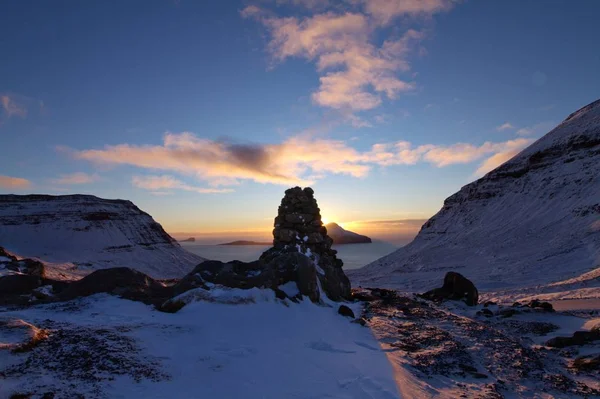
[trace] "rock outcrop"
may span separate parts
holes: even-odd
[[[172,296],[172,289],[162,284],[141,272],[130,268],[122,267],[95,271],[82,279],[69,284],[67,288],[57,295],[57,300],[68,300],[100,293],[107,293],[119,296],[123,298],[157,305],[162,303]]]
[[[455,272],[448,272],[445,276],[443,286],[429,291],[421,295],[423,298],[435,301],[454,300],[464,300],[468,306],[474,306],[478,304],[478,291],[471,281],[460,274]]]
[[[15,256],[7,252],[4,248],[0,247],[0,273],[3,269],[15,273],[39,277],[45,277],[45,267],[42,262],[32,259],[19,259]]]

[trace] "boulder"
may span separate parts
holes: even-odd
[[[478,291],[472,282],[460,274],[455,272],[449,272],[445,275],[443,286],[429,291],[421,295],[423,298],[435,301],[454,300],[463,300],[470,306],[475,306],[478,302]]]
[[[593,342],[594,341],[600,340],[600,329],[593,329],[589,331],[575,331],[571,337],[556,337],[551,339],[546,342],[546,346],[557,348],[562,348],[570,346],[578,346]]]
[[[543,302],[536,299],[529,302],[529,303],[524,306],[526,306],[533,309],[541,309],[548,312],[554,312],[554,310],[552,304],[548,302]]]
[[[149,304],[160,304],[172,296],[172,289],[167,287],[143,273],[133,269],[125,267],[97,270],[82,279],[72,283],[55,297],[59,300],[70,300],[80,297],[93,295],[99,293],[108,293],[132,300],[139,301]]]
[[[486,308],[483,308],[483,309],[477,312],[476,315],[488,317],[492,317],[494,315],[492,311]]]
[[[345,305],[341,305],[338,309],[338,314],[339,314],[345,317],[349,317],[353,319],[355,318],[354,311],[353,313],[352,309]]]
[[[0,278],[0,297],[5,297],[15,295],[26,295],[31,293],[35,289],[41,287],[43,283],[43,279],[37,276],[33,276],[21,274],[15,274],[13,275],[8,275]]]

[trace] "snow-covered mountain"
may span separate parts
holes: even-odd
[[[87,271],[102,268],[124,266],[134,268],[155,277],[181,277],[204,259],[186,251],[149,215],[138,208],[131,201],[102,199],[91,195],[69,195],[61,196],[39,195],[0,195],[0,246],[21,257],[36,258],[53,263],[72,263],[78,270]]]
[[[573,113],[558,126],[512,159],[446,199],[441,210],[424,224],[415,240],[405,247],[362,268],[348,273],[354,285],[394,287],[408,291],[417,291],[439,285],[446,271],[457,271],[472,280],[478,288],[485,290],[507,290],[535,286],[538,292],[555,292],[600,285],[600,99]]]
[[[346,230],[336,223],[331,222],[326,225],[327,230],[327,234],[333,239],[334,244],[345,244],[366,243],[370,243],[373,241],[369,237],[362,235],[356,233],[351,231]]]

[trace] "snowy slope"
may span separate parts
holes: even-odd
[[[327,234],[332,238],[335,244],[342,244],[365,243],[370,243],[372,242],[370,238],[366,236],[358,234],[354,232],[346,230],[336,223],[330,223],[326,225],[327,230]]]
[[[0,399],[18,393],[33,393],[32,398],[40,399],[43,393],[54,391],[56,399],[85,398],[227,398],[269,399],[292,398],[389,399],[399,397],[390,364],[369,329],[353,323],[337,313],[337,308],[316,305],[307,300],[298,304],[284,304],[276,300],[272,290],[227,290],[214,300],[192,303],[176,314],[161,313],[146,305],[105,295],[98,295],[62,304],[43,305],[15,311],[3,310],[0,320],[22,320],[48,332],[49,338],[31,352],[16,354],[0,349]],[[255,302],[235,305],[219,303],[237,295]],[[0,328],[0,343],[3,338]]]
[[[387,286],[409,291],[417,291],[440,285],[444,274],[451,270],[462,273],[483,290],[520,289],[531,287],[539,292],[551,292],[587,286],[599,287],[600,269],[600,101],[596,101],[571,115],[557,127],[509,161],[446,199],[441,210],[424,225],[415,240],[405,247],[362,268],[348,273],[353,283],[368,286]]]
[[[87,195],[50,196],[46,195],[0,195],[0,246],[22,257],[38,258],[46,262],[62,264],[69,262],[76,266],[78,270],[86,271],[109,267],[125,266],[137,269],[154,277],[181,277],[204,259],[186,251],[165,232],[159,224],[129,201],[121,200],[109,200]]]

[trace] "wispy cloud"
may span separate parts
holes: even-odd
[[[58,178],[50,180],[52,183],[60,185],[76,185],[87,184],[95,182],[101,179],[97,174],[88,174],[81,172],[76,172],[78,173],[66,174],[62,175]]]
[[[132,183],[135,187],[146,189],[151,191],[153,195],[170,195],[170,192],[160,191],[166,189],[175,189],[200,193],[204,194],[211,193],[227,193],[233,191],[229,189],[205,188],[189,185],[171,176],[167,175],[156,176],[152,175],[150,176],[133,176]]]
[[[412,165],[425,162],[438,167],[469,163],[524,148],[531,140],[523,138],[501,142],[488,142],[478,145],[467,143],[458,143],[451,145],[441,145],[429,144],[417,145],[404,141],[374,144],[367,151],[360,151],[350,145],[354,140],[347,141],[318,138],[306,134],[291,137],[279,144],[242,144],[225,141],[216,141],[198,138],[190,132],[176,134],[167,132],[162,145],[140,146],[125,144],[97,149],[78,151],[70,150],[74,157],[100,164],[117,165],[131,165],[150,170],[162,170],[195,177],[213,187],[236,185],[245,180],[261,183],[288,185],[306,185],[332,174],[343,174],[358,178],[366,177],[373,166]],[[134,185],[153,191],[176,189],[203,192],[217,192],[209,189],[190,186],[171,176],[134,177]]]
[[[7,189],[23,189],[31,187],[32,184],[29,180],[22,178],[6,176],[0,175],[0,188]]]
[[[504,151],[496,153],[487,159],[479,166],[474,175],[478,177],[482,176],[503,164],[518,154],[525,146],[516,146],[513,148],[508,148]],[[531,140],[527,140],[527,144],[531,144]]]
[[[456,0],[362,0],[365,6],[365,11],[372,16],[379,22],[384,25],[389,23],[398,17],[403,15],[420,16],[428,16],[437,13],[450,10],[457,2]]]
[[[3,110],[4,115],[8,118],[16,116],[21,118],[25,118],[27,116],[28,110],[24,102],[18,96],[6,94],[2,94],[0,97],[0,104]]]
[[[321,106],[351,112],[370,110],[379,106],[384,98],[395,99],[401,93],[415,88],[415,83],[410,80],[410,70],[409,55],[417,50],[425,35],[423,31],[409,29],[400,34],[389,36],[380,41],[376,32],[400,16],[425,16],[450,9],[456,2],[448,0],[357,0],[339,4],[327,10],[322,10],[330,3],[305,0],[291,0],[286,3],[301,3],[313,12],[311,16],[289,17],[277,16],[271,11],[252,5],[245,8],[241,13],[243,17],[256,19],[268,30],[270,38],[267,48],[275,66],[289,58],[302,58],[314,62],[319,76],[320,87],[312,94],[313,103]],[[399,73],[408,73],[408,79],[399,78]]]
[[[505,122],[505,123],[496,127],[496,130],[502,132],[500,131],[512,130],[516,128],[511,124],[512,123],[507,122]]]
[[[545,122],[537,123],[535,125],[518,129],[516,133],[521,136],[535,136],[544,134],[548,132],[555,126],[554,122],[547,121]]]

